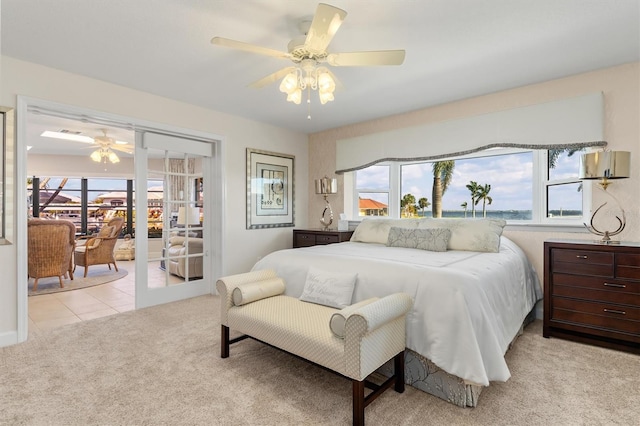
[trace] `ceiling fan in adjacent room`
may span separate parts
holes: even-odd
[[[66,131],[59,132],[47,131],[43,132],[40,136],[73,141],[95,145],[88,148],[93,148],[97,145],[99,147],[90,154],[90,158],[96,162],[105,162],[118,163],[120,160],[115,151],[119,151],[129,154],[133,154],[133,147],[126,142],[117,140],[107,135],[107,129],[100,129],[102,135],[91,137]]]
[[[347,14],[344,10],[326,4],[320,3],[311,22],[302,22],[300,26],[304,35],[294,38],[288,45],[288,52],[283,52],[221,37],[215,37],[210,41],[213,44],[278,58],[291,60],[295,65],[284,68],[249,85],[249,87],[260,88],[282,79],[279,90],[287,94],[287,100],[296,104],[300,104],[302,99],[302,92],[308,90],[307,102],[310,102],[310,90],[317,90],[322,104],[335,99],[333,94],[338,80],[324,64],[335,67],[360,66],[401,65],[405,57],[405,50],[360,51],[337,53],[328,53],[327,48],[338,30]]]

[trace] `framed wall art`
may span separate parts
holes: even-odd
[[[278,227],[294,227],[294,156],[283,154],[247,148],[246,155],[246,170],[247,174],[246,183],[246,229],[258,229]]]

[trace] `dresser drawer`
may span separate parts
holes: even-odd
[[[616,260],[616,277],[624,278],[640,280],[640,254],[626,253],[618,253],[615,258]]]
[[[614,304],[602,303],[571,299],[558,297],[553,297],[553,312],[552,316],[554,320],[560,320],[577,321],[577,318],[582,318],[579,322],[640,335],[640,308],[636,308]]]
[[[315,242],[317,245],[321,245],[334,243],[338,243],[340,238],[336,235],[316,235],[315,238]]]
[[[316,243],[316,235],[313,234],[295,233],[295,236],[294,247],[307,247],[314,246]]]
[[[554,263],[559,262],[575,263],[583,265],[586,264],[598,264],[613,265],[614,253],[605,252],[582,250],[576,250],[554,249],[552,253]]]
[[[628,281],[617,279],[565,274],[553,274],[552,279],[554,284],[551,290],[552,294],[574,298],[625,304],[640,307],[640,282]]]

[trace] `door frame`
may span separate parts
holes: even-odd
[[[134,130],[139,129],[164,133],[184,137],[213,141],[214,165],[211,196],[211,234],[219,238],[212,238],[211,245],[213,269],[211,288],[211,293],[215,295],[215,280],[224,275],[225,213],[224,203],[226,186],[224,165],[225,137],[220,135],[109,113],[88,108],[69,105],[26,96],[18,95],[16,110],[16,141],[15,145],[16,165],[16,183],[27,181],[27,113],[30,108],[35,108],[51,115],[80,121],[87,120],[97,123]],[[28,306],[27,221],[28,210],[26,185],[16,184],[16,234],[15,238],[17,255],[16,295],[17,307],[17,343],[24,342],[28,337]]]

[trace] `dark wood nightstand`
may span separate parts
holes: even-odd
[[[543,333],[544,337],[557,337],[640,354],[640,243],[600,244],[596,242],[582,241],[555,240],[544,242],[544,314]]]
[[[349,241],[354,231],[341,231],[333,230],[311,229],[293,229],[293,248],[307,247],[317,245],[323,245],[342,242]]]

